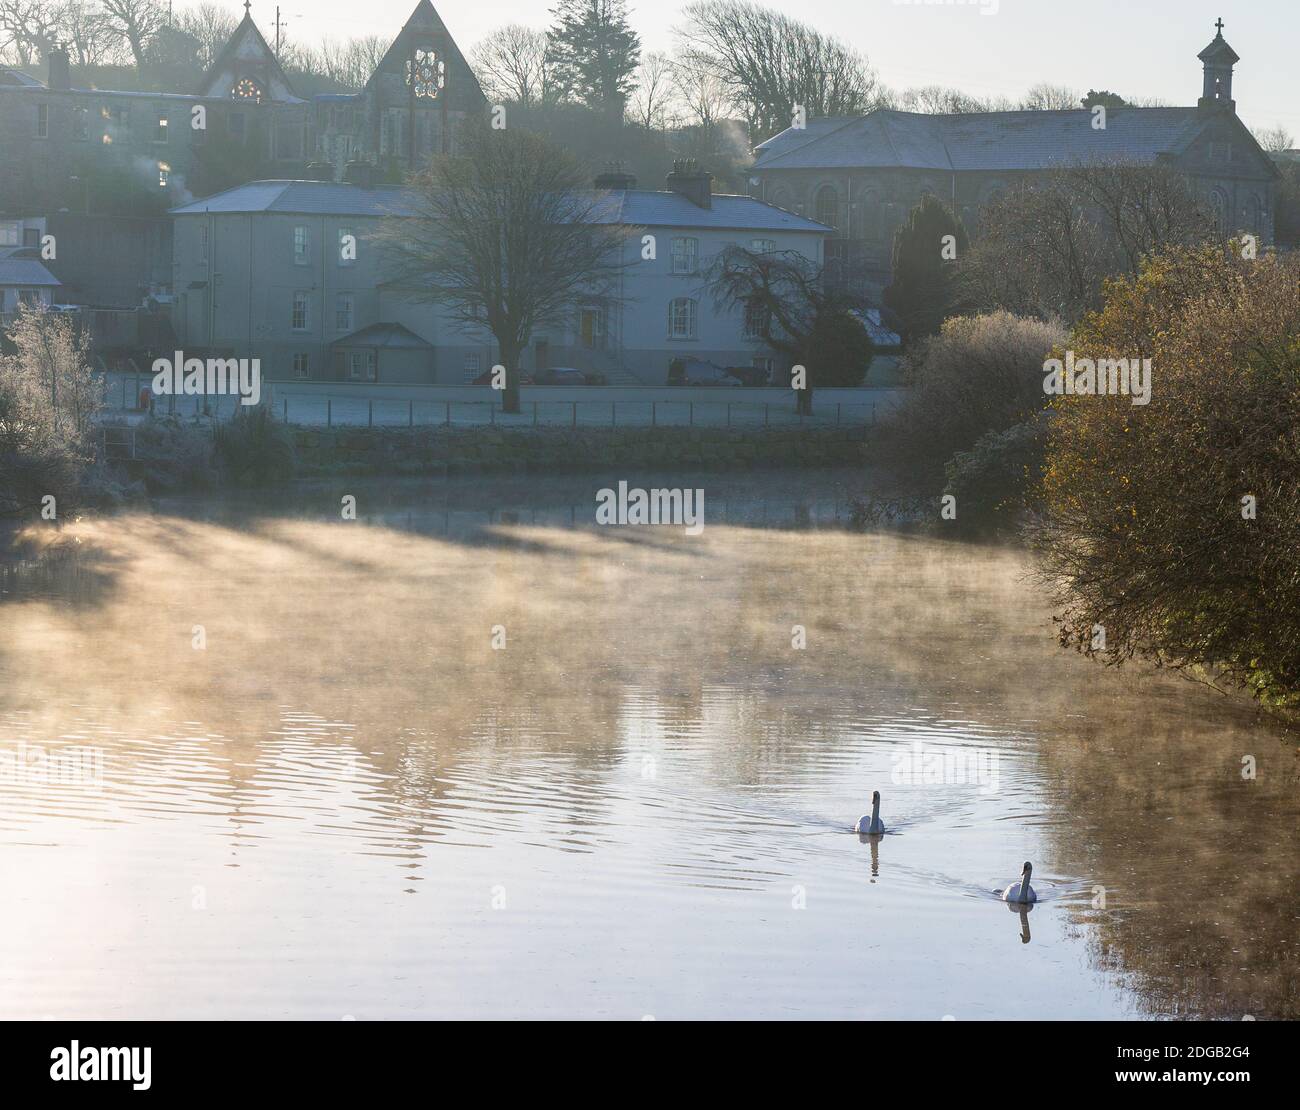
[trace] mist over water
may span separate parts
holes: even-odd
[[[0,569],[0,759],[0,1003],[3,1018],[792,1017],[916,1018],[1298,1017],[1300,973],[1300,789],[1296,741],[1253,710],[1186,681],[1145,670],[1109,671],[1057,648],[1051,616],[1021,551],[896,533],[857,535],[841,527],[860,476],[825,472],[729,476],[672,473],[659,484],[706,490],[705,528],[595,526],[595,493],[609,476],[540,482],[336,483],[255,499],[186,503],[69,526],[49,558]],[[1022,916],[995,898],[1030,859],[1041,903]],[[879,789],[889,835],[873,845],[849,831]],[[87,747],[102,753],[101,774],[53,774]],[[358,520],[340,520],[342,495],[357,496]],[[962,766],[996,773],[953,782]],[[655,476],[615,475],[649,488]]]

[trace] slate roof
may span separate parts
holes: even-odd
[[[45,88],[44,84],[37,79],[12,67],[0,66],[0,86],[7,87],[20,87]]]
[[[170,210],[172,215],[261,212],[291,214],[359,216],[415,215],[419,210],[413,195],[400,186],[380,186],[367,189],[348,183],[282,180],[252,182]],[[769,231],[799,231],[827,234],[829,227],[745,195],[713,195],[711,209],[701,209],[682,196],[671,191],[633,190],[610,192],[608,222],[619,222],[634,226]]]
[[[34,287],[44,286],[55,287],[62,285],[37,258],[28,256],[32,248],[0,248],[0,285],[7,286]]]
[[[619,222],[634,226],[777,231],[798,231],[828,234],[832,230],[825,225],[748,196],[723,194],[712,195],[712,208],[702,209],[676,192],[632,189],[612,192],[610,199],[615,207],[611,222]]]
[[[348,183],[286,180],[254,181],[173,209],[171,215],[188,215],[208,213],[275,213],[313,215],[366,216],[415,215],[411,194],[400,186],[379,186],[369,189]]]
[[[331,346],[350,347],[360,346],[393,349],[430,349],[431,345],[401,323],[388,323],[376,323],[332,342]]]
[[[879,110],[850,121],[828,121],[810,138],[812,123],[806,132],[786,131],[759,147],[755,170],[827,168],[882,168],[895,167],[952,171],[996,171],[1039,170],[1086,161],[1122,160],[1150,163],[1162,154],[1175,154],[1185,149],[1204,127],[1207,119],[1194,108],[1125,108],[1109,110],[1105,130],[1093,130],[1093,114],[1089,109],[936,115]]]

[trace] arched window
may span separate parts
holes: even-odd
[[[772,194],[770,202],[775,206],[788,211],[791,210],[791,201],[789,192],[784,188],[778,188]]]
[[[1243,215],[1242,226],[1245,231],[1255,234],[1262,233],[1262,204],[1258,195],[1253,194],[1248,196],[1243,207]]]
[[[1215,230],[1220,234],[1227,234],[1228,213],[1227,198],[1223,191],[1219,189],[1215,189],[1210,192],[1208,199],[1209,203],[1209,209]]]
[[[815,202],[815,219],[819,222],[838,230],[840,226],[839,197],[836,188],[830,185],[826,185],[817,191]]]

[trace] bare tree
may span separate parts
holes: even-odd
[[[326,39],[315,49],[297,49],[294,53],[297,66],[305,71],[321,75],[343,88],[359,90],[365,86],[378,67],[391,44],[375,34],[341,41]]]
[[[12,50],[20,65],[30,65],[48,54],[60,37],[59,31],[60,13],[58,7],[38,0],[0,0],[0,44]]]
[[[1003,308],[1019,314],[1072,321],[1099,305],[1105,279],[1119,274],[1136,275],[1144,258],[1161,247],[1202,242],[1213,236],[1213,226],[1182,174],[1172,167],[1121,162],[1093,162],[1055,171],[1043,183],[1022,185],[989,206],[981,215],[981,233],[961,264],[961,279],[967,301],[979,309]]]
[[[637,88],[628,104],[628,115],[633,122],[647,130],[664,131],[669,124],[675,90],[674,81],[674,64],[667,54],[660,52],[649,52],[643,56],[638,72]]]
[[[808,378],[796,391],[796,412],[811,416],[814,388],[860,385],[871,363],[873,342],[854,310],[865,304],[860,277],[837,265],[829,271],[797,251],[758,253],[731,245],[720,252],[706,274],[705,283],[719,311],[745,311],[750,326],[776,354],[783,355],[789,369],[802,365]]]
[[[174,18],[174,26],[194,37],[200,43],[200,59],[205,68],[210,67],[238,27],[238,21],[232,13],[222,6],[214,3],[204,3],[178,12]]]
[[[743,112],[756,142],[790,126],[795,114],[802,111],[806,118],[859,115],[878,105],[884,92],[865,57],[850,47],[793,18],[743,0],[695,0],[684,9],[684,23],[676,30],[685,50],[713,72]]]
[[[894,99],[895,105],[901,110],[926,114],[966,114],[1002,110],[1011,106],[974,97],[956,89],[935,85],[906,89]]]
[[[706,149],[712,149],[716,128],[733,106],[732,98],[725,84],[708,60],[693,52],[681,52],[673,59],[671,74],[673,95],[683,112],[684,122],[699,129]]]
[[[505,372],[504,411],[519,412],[520,359],[537,327],[568,322],[584,305],[606,310],[617,301],[617,279],[626,266],[622,247],[635,230],[613,222],[608,197],[585,188],[585,170],[566,150],[522,129],[493,130],[477,118],[462,127],[459,158],[435,160],[426,171],[411,180],[416,215],[388,218],[379,238],[395,281],[413,300],[440,303],[468,333],[485,328],[495,337]]]
[[[1253,134],[1256,140],[1267,153],[1279,153],[1293,148],[1295,144],[1294,137],[1283,125],[1279,124],[1272,128],[1255,130]]]
[[[1081,106],[1082,100],[1080,94],[1075,90],[1062,86],[1057,86],[1046,83],[1031,86],[1020,103],[1021,109],[1047,111],[1078,110]]]
[[[547,34],[521,24],[511,24],[493,31],[477,44],[471,53],[469,61],[486,94],[495,101],[515,103],[526,107],[543,106],[557,100],[558,92],[548,57],[549,41]]]
[[[101,10],[84,0],[68,0],[56,7],[59,35],[68,47],[73,63],[80,67],[87,67],[102,64],[117,54],[117,44],[113,31]]]
[[[100,0],[102,10],[112,31],[128,44],[136,66],[141,69],[146,63],[149,43],[157,31],[166,24],[166,11],[157,0]]]

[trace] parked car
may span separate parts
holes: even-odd
[[[471,385],[491,385],[493,380],[494,370],[488,369],[472,380]],[[534,384],[532,377],[525,375],[520,378],[520,385],[530,385]]]
[[[750,366],[733,367],[726,368],[728,373],[739,380],[744,385],[750,387],[763,387],[769,385],[769,373],[767,369]]]
[[[675,359],[670,365],[667,384],[671,385],[739,387],[743,384],[742,380],[730,371],[708,361],[692,358],[688,359]]]
[[[582,371],[574,368],[564,367],[555,367],[537,371],[534,378],[536,385],[551,385],[576,386],[589,384],[588,375]]]

